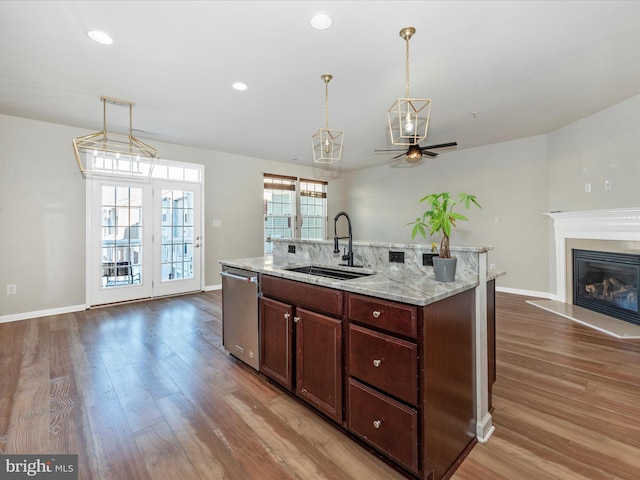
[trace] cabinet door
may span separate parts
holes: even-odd
[[[292,345],[293,335],[293,306],[270,299],[261,297],[260,304],[260,371],[291,391],[293,387]]]
[[[296,332],[297,352],[296,361],[297,395],[313,405],[335,421],[342,423],[342,321],[309,311],[298,307],[296,314]]]

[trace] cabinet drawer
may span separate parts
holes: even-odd
[[[348,315],[349,319],[413,338],[417,338],[417,309],[411,306],[353,294],[349,294],[348,303]]]
[[[414,472],[418,470],[418,416],[417,411],[399,403],[352,379],[349,378],[347,414],[348,428],[354,433],[393,459],[397,461]]]
[[[266,275],[262,275],[261,280],[261,288],[262,294],[266,296],[295,304],[299,306],[338,317],[342,316],[343,308],[342,291],[296,281]]]
[[[355,377],[413,405],[417,405],[418,396],[417,359],[417,344],[403,340],[356,325],[349,324],[348,354],[348,373]]]

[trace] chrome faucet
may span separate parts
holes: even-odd
[[[350,218],[346,212],[342,211],[337,214],[334,219],[334,253],[340,253],[340,249],[338,244],[338,240],[341,239],[348,238],[348,249],[342,257],[342,260],[347,260],[347,266],[354,266],[353,261],[353,245],[352,228]],[[346,217],[348,224],[348,237],[337,237],[337,221],[340,216]]]

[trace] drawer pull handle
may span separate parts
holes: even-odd
[[[373,311],[373,313],[372,314],[375,319],[376,317],[376,319],[380,317],[381,312],[379,311]]]
[[[375,359],[373,360],[373,364],[375,367],[379,367],[381,363],[381,360],[377,359]]]
[[[374,420],[373,423],[374,428],[379,429],[382,423],[382,421],[380,420]]]
[[[287,311],[285,314],[284,312],[284,316],[283,314],[285,320],[288,320],[290,317],[290,315]]]
[[[294,320],[295,323],[299,322],[301,318],[299,316],[295,316],[293,320]]]

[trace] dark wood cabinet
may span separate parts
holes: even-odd
[[[288,304],[267,298],[262,297],[259,302],[260,336],[260,369],[263,373],[289,390],[293,389],[293,307]]]
[[[297,346],[296,365],[296,394],[317,408],[337,422],[342,422],[342,321],[298,307],[296,311],[296,342]]]
[[[262,292],[260,303],[261,371],[333,420],[343,424],[343,361],[342,292],[326,288],[264,275],[261,282]]]
[[[409,342],[389,335],[356,325],[349,324],[349,357],[348,370],[349,374],[389,394],[413,405],[417,405],[418,401],[417,346],[416,342]]]
[[[402,465],[414,472],[418,471],[419,456],[418,451],[418,413],[416,409],[407,406],[359,382],[352,378],[348,378],[348,405],[347,409],[348,427],[351,431]]]
[[[348,428],[359,437],[421,479],[445,479],[474,441],[474,379],[473,342],[475,313],[474,290],[469,290],[423,307],[419,307],[353,294],[347,296],[347,368],[346,419]]]
[[[405,468],[415,473],[419,472],[418,428],[420,415],[419,404],[418,347],[416,340],[418,333],[418,316],[416,307],[350,293],[347,304],[348,332],[347,350],[348,354],[347,371],[348,378],[347,399],[347,424],[349,429],[363,440],[380,450]]]
[[[475,291],[471,289],[420,307],[270,276],[262,275],[260,306],[261,371],[346,430],[351,435],[417,478],[432,480],[448,478],[475,442],[475,374],[474,359]],[[488,341],[493,342],[495,301],[493,295],[494,285],[489,283],[488,304]],[[495,378],[494,342],[488,345],[490,384]]]

